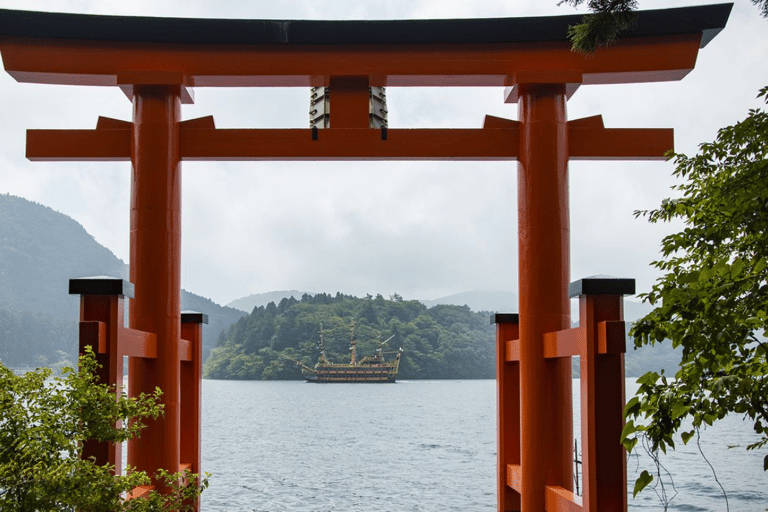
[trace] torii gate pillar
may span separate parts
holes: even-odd
[[[519,293],[520,298],[520,414],[521,466],[525,469],[521,476],[522,511],[544,511],[544,485],[559,485],[570,489],[571,482],[572,418],[570,413],[572,400],[570,358],[544,359],[543,334],[568,328],[570,321],[570,303],[568,297],[569,273],[568,156],[565,84],[520,85],[518,104],[521,125],[518,171]]]
[[[152,393],[156,386],[163,390],[164,416],[148,423],[140,438],[129,441],[128,456],[132,464],[152,475],[160,468],[178,468],[180,463],[179,445],[180,435],[180,376],[179,345],[181,325],[180,297],[181,233],[181,169],[179,147],[179,129],[181,98],[179,86],[136,86],[133,95],[133,121],[130,230],[130,280],[135,286],[135,297],[130,309],[130,328],[157,334],[157,359],[129,358],[129,394],[134,397],[143,392]]]

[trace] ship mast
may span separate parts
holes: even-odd
[[[320,364],[328,364],[330,363],[327,358],[325,352],[325,348],[323,330],[322,322],[320,325],[320,340],[319,342],[320,356],[319,360]]]
[[[352,319],[350,323],[350,339],[351,361],[351,365],[356,365],[356,341],[354,335],[354,320]]]

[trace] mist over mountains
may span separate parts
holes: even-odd
[[[498,290],[478,290],[458,293],[435,299],[424,299],[405,297],[410,300],[417,300],[429,308],[439,305],[445,305],[466,306],[474,312],[507,313],[515,313],[519,311],[519,300],[517,295],[513,292]],[[317,293],[297,290],[284,290],[253,294],[232,301],[225,306],[249,313],[255,308],[267,306],[271,302],[278,304],[281,300],[293,297],[298,300],[305,294],[311,296]],[[650,305],[642,303],[634,298],[624,298],[624,318],[628,321],[634,321],[648,314],[653,309]],[[574,315],[578,313],[574,307]]]
[[[509,291],[495,290],[484,291],[478,290],[458,293],[432,300],[427,300],[419,299],[419,301],[429,308],[438,305],[455,305],[459,306],[466,305],[473,311],[478,312],[484,311],[488,312],[509,313],[518,311],[518,299],[517,295]]]
[[[297,290],[287,290],[283,291],[276,291],[253,294],[232,301],[225,306],[237,309],[248,313],[252,312],[254,308],[268,305],[271,302],[278,304],[281,300],[293,297],[299,300],[305,294],[314,295],[314,293],[305,292]]]
[[[46,366],[74,362],[76,356],[79,313],[79,297],[68,295],[68,280],[77,277],[104,275],[128,279],[128,266],[107,248],[101,245],[75,220],[46,206],[7,194],[0,194],[0,361],[11,366]],[[280,303],[284,299],[318,295],[297,290],[277,291],[249,295],[222,306],[204,297],[181,290],[181,309],[199,311],[209,315],[209,324],[203,327],[203,359],[207,358],[223,331],[256,308]],[[473,312],[515,312],[519,309],[517,295],[506,291],[468,291],[436,299],[419,301],[429,309],[441,305],[466,306]],[[669,343],[634,350],[629,338],[627,342],[626,374],[630,376],[662,368],[673,371],[679,359],[679,351],[672,351]],[[625,299],[625,320],[632,321],[643,316],[650,310],[649,305]]]
[[[431,300],[407,297],[410,300],[417,300],[429,308],[439,305],[467,306],[474,312],[516,312],[518,307],[518,300],[516,295],[511,292],[498,290],[492,291],[482,291],[478,290],[459,293]],[[305,294],[312,296],[317,293],[295,290],[287,290],[253,294],[227,303],[227,307],[235,308],[250,313],[254,308],[265,306],[272,302],[278,304],[281,300],[293,297],[298,300]]]
[[[0,196],[0,309],[16,312],[26,311],[43,313],[62,320],[78,320],[79,297],[68,295],[68,280],[72,278],[99,275],[127,278],[127,266],[109,250],[101,245],[75,220],[48,207],[22,198],[6,194]]]
[[[13,366],[51,365],[76,360],[79,312],[79,296],[68,295],[68,282],[71,278],[103,275],[128,279],[128,266],[108,249],[97,242],[77,221],[46,206],[7,194],[0,194],[0,360]],[[181,309],[205,312],[209,317],[209,324],[203,327],[203,358],[207,357],[220,331],[244,315],[243,311],[221,306],[204,297],[181,290]]]

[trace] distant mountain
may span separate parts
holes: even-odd
[[[634,298],[624,300],[624,318],[626,322],[626,339],[625,372],[626,376],[639,376],[651,371],[659,372],[663,369],[667,375],[674,375],[678,368],[682,355],[682,347],[673,348],[669,339],[651,346],[645,346],[635,349],[633,340],[629,335],[631,324],[650,313],[655,307],[647,303],[643,303]]]
[[[315,295],[314,293],[304,292],[296,290],[289,290],[285,291],[276,291],[253,294],[232,301],[225,306],[243,311],[247,313],[251,313],[255,307],[265,306],[271,302],[277,304],[283,299],[287,299],[291,297],[299,299],[305,294],[311,295]]]
[[[634,322],[650,313],[655,308],[634,298],[625,298],[623,302],[626,338],[625,373],[626,377],[639,377],[647,372],[664,370],[667,375],[674,375],[678,368],[682,355],[682,348],[673,349],[670,341],[666,340],[653,346],[645,346],[635,349],[634,340],[629,336],[629,332]],[[573,376],[577,377],[579,373],[578,359],[573,359]]]
[[[627,334],[627,350],[625,358],[625,375],[632,377],[640,376],[649,371],[659,372],[663,368],[667,374],[674,374],[677,370],[682,354],[682,348],[672,349],[670,341],[658,343],[654,346],[644,346],[635,350],[633,341]],[[433,300],[423,300],[419,301],[429,308],[439,304],[452,305],[467,305],[472,311],[501,312],[519,312],[518,296],[511,292],[498,291],[473,291],[460,293]],[[631,323],[645,316],[653,310],[653,306],[633,298],[624,298],[624,318],[627,323],[626,330],[628,334]],[[578,359],[573,359],[573,377],[579,376]]]
[[[633,322],[645,316],[655,308],[647,303],[640,302],[639,299],[631,298],[625,298],[623,304],[625,321],[629,321]]]
[[[428,308],[438,305],[445,305],[468,306],[472,311],[509,312],[517,311],[518,303],[517,296],[511,292],[497,290],[493,291],[473,291],[463,292],[431,300],[418,300]],[[234,300],[227,304],[228,307],[251,313],[255,307],[265,306],[271,302],[278,304],[281,300],[293,297],[298,300],[305,294],[312,296],[316,293],[296,290],[288,290],[284,291],[274,291],[254,294]]]
[[[436,305],[446,305],[467,306],[473,311],[478,312],[485,311],[490,312],[509,313],[518,311],[518,298],[516,294],[508,291],[496,290],[490,291],[473,291],[463,292],[432,300],[420,300],[421,303],[430,308]]]
[[[208,315],[208,324],[203,326],[203,340],[202,355],[203,361],[205,361],[216,343],[221,332],[227,330],[231,324],[236,322],[246,314],[242,311],[226,306],[221,306],[209,299],[181,289],[181,311],[188,310],[202,312]]]
[[[127,278],[127,270],[124,263],[109,250],[101,245],[75,220],[48,207],[22,198],[6,194],[0,196],[0,309],[18,312],[24,311],[39,312],[64,320],[78,320],[79,298],[68,294],[68,279],[96,275],[105,275]]]
[[[499,290],[489,291],[482,291],[478,290],[458,293],[432,300],[420,300],[420,302],[429,308],[439,304],[460,306],[465,305],[475,312],[485,311],[502,313],[519,312],[519,300],[517,295],[512,292]],[[624,317],[626,321],[635,321],[652,311],[653,307],[634,298],[624,298]]]
[[[73,362],[77,344],[77,324],[79,317],[79,297],[68,295],[68,282],[71,278],[100,275],[128,278],[129,273],[127,265],[107,248],[101,245],[75,220],[48,207],[25,199],[7,194],[0,194],[0,311],[3,325],[0,325],[0,360],[8,361],[13,360],[15,365],[23,364],[38,365],[52,364],[67,358]],[[181,309],[201,311],[209,316],[209,324],[203,328],[203,353],[204,359],[215,344],[220,332],[244,315],[241,311],[221,306],[206,298],[181,290]],[[31,336],[46,339],[27,340]]]

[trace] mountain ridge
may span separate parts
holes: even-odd
[[[512,292],[501,290],[473,290],[453,294],[435,299],[430,300],[418,299],[422,304],[429,308],[439,305],[445,305],[468,306],[473,312],[494,312],[503,313],[516,312],[518,308],[518,298],[516,294]]]
[[[315,293],[296,290],[283,290],[281,291],[273,291],[251,294],[229,302],[226,307],[234,308],[247,313],[251,313],[255,307],[265,306],[271,302],[278,303],[283,299],[293,297],[299,300],[303,294],[315,295]]]
[[[75,361],[79,312],[79,298],[68,294],[68,280],[77,277],[105,275],[128,279],[128,266],[108,249],[100,244],[75,220],[44,205],[8,194],[0,194],[0,361],[14,361],[19,365],[50,365]],[[203,326],[203,356],[205,360],[223,332],[256,307],[267,306],[271,301],[278,305],[283,299],[293,296],[296,300],[320,294],[290,290],[254,294],[243,298],[261,300],[247,311],[230,306],[240,299],[223,306],[186,290],[181,290],[181,308],[199,311],[208,315],[210,324]],[[419,302],[429,309],[442,305],[466,306],[474,312],[515,312],[518,298],[511,292],[475,290]],[[632,340],[627,340],[627,376],[663,366],[673,370],[675,355],[668,343],[633,351]],[[625,299],[625,317],[629,323],[650,311],[651,306]]]
[[[457,293],[433,299],[416,299],[428,308],[438,305],[468,306],[472,312],[506,313],[519,312],[519,299],[516,293],[503,290],[472,290]],[[266,306],[270,302],[277,304],[282,300],[292,297],[299,299],[305,294],[312,296],[318,293],[296,290],[282,290],[265,292],[253,294],[231,301],[225,306],[249,313],[256,307]],[[651,312],[653,307],[646,303],[641,302],[633,298],[624,298],[624,316],[626,321],[633,322]]]
[[[6,328],[0,331],[0,345],[19,342],[25,338],[24,326],[35,322],[55,327],[55,332],[63,333],[59,346],[53,346],[53,342],[44,344],[51,357],[47,358],[40,354],[29,355],[30,364],[57,363],[64,357],[57,352],[64,352],[74,362],[77,343],[77,323],[79,319],[79,297],[68,294],[68,279],[100,275],[129,279],[129,267],[110,250],[100,244],[76,220],[45,205],[9,194],[0,194],[0,312],[4,313]],[[203,358],[207,357],[221,331],[245,314],[240,311],[219,305],[209,299],[181,289],[181,310],[191,309],[207,314],[210,323],[203,327]],[[12,353],[18,355],[18,347],[13,347]],[[10,351],[0,349],[0,355]]]
[[[453,294],[435,299],[415,299],[429,308],[439,305],[445,305],[468,306],[473,312],[507,312],[516,311],[518,302],[516,294],[501,290],[474,290]],[[229,302],[226,306],[250,313],[256,307],[266,306],[270,302],[277,304],[282,300],[292,297],[299,299],[305,294],[313,296],[318,293],[296,290],[280,290],[252,294]]]

